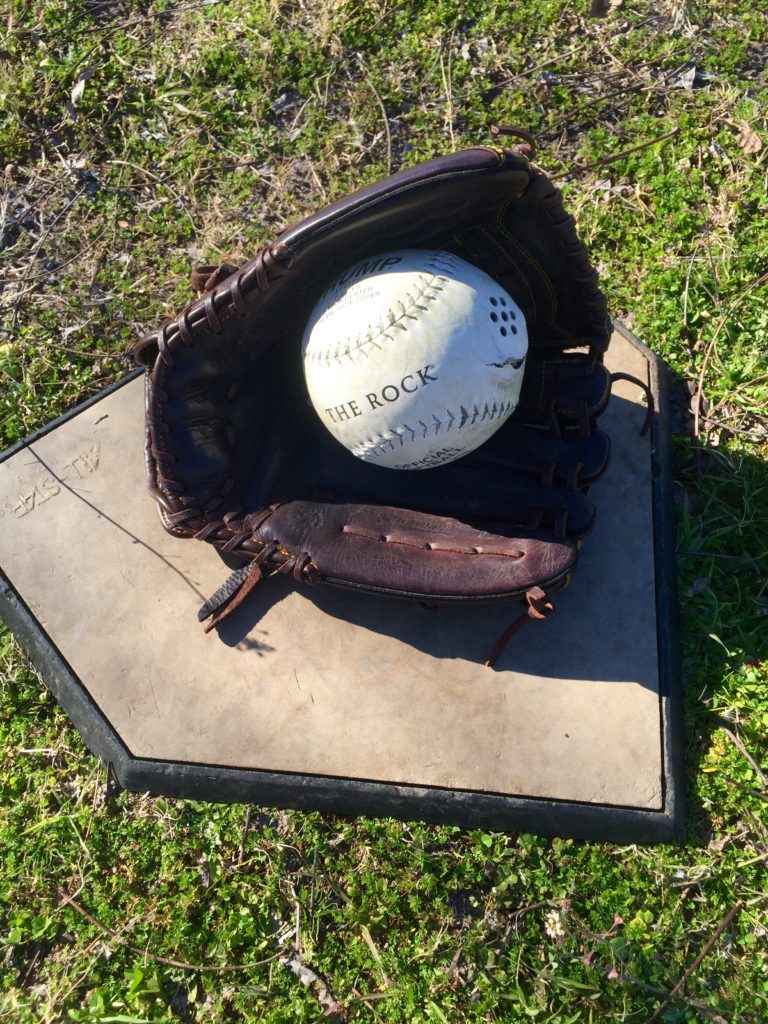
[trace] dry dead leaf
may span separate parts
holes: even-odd
[[[80,73],[76,82],[71,91],[70,100],[73,107],[82,99],[86,82],[94,73],[95,69],[91,64]]]
[[[744,152],[748,154],[753,154],[759,152],[763,147],[763,143],[760,137],[751,129],[746,125],[738,135],[737,142]]]
[[[85,86],[85,79],[80,77],[72,89],[70,97],[72,105],[75,106],[82,98]]]

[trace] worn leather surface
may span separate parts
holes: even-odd
[[[484,522],[484,530],[447,516],[433,516],[396,507],[305,502],[292,502],[280,507],[252,533],[254,539],[268,544],[277,539],[290,550],[308,551],[322,579],[363,589],[373,589],[371,565],[376,564],[379,592],[389,592],[402,597],[441,598],[458,591],[465,600],[494,600],[516,597],[536,584],[556,587],[574,564],[574,545],[565,538],[553,543],[550,533],[533,534],[510,543],[508,523]],[[424,557],[428,557],[430,572],[424,573]]]
[[[611,449],[607,436],[595,426],[610,396],[610,379],[601,361],[610,335],[604,301],[572,220],[548,179],[520,153],[479,146],[404,171],[366,187],[289,228],[251,263],[229,274],[208,268],[197,278],[210,290],[178,317],[137,344],[137,358],[147,366],[147,463],[149,484],[167,528],[179,536],[195,536],[247,558],[258,556],[301,577],[411,596],[454,600],[522,596],[533,583],[563,586],[576,562],[578,542],[593,528],[594,508],[585,489],[604,472]],[[300,358],[300,341],[309,312],[331,276],[356,259],[401,246],[449,249],[483,268],[508,290],[525,312],[530,346],[520,403],[512,418],[483,447],[456,463],[421,472],[394,471],[368,465],[345,451],[324,429],[307,398]],[[333,531],[351,512],[359,523],[381,522],[383,535],[395,532],[402,514],[421,518],[422,527],[446,547],[373,544]],[[474,530],[476,548],[492,533],[497,554],[478,558],[459,550],[463,530]]]

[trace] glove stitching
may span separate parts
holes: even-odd
[[[284,561],[275,567],[275,571],[285,573],[291,572],[297,578],[303,578],[310,582],[312,574],[319,574],[319,569],[307,551],[291,551],[283,547],[276,541],[256,541],[256,543],[262,543],[263,547],[256,557],[259,564],[265,564],[273,559],[275,555],[283,556]]]
[[[561,244],[571,260],[574,276],[584,287],[583,301],[592,311],[593,323],[596,329],[605,334],[606,301],[597,285],[597,274],[590,262],[587,249],[576,233],[575,219],[565,209],[562,203],[562,196],[559,190],[552,188],[539,200],[550,222],[550,227],[561,235]],[[553,322],[556,318],[557,300],[553,290],[551,281],[542,268],[533,257],[526,253],[542,275],[553,302]],[[503,207],[499,212],[497,221],[500,232],[518,247],[521,246],[503,224],[502,218],[508,207]],[[600,351],[604,350],[607,345],[607,337],[601,342]],[[578,341],[570,332],[563,331],[566,336]],[[555,219],[559,212],[563,215],[560,219]]]
[[[166,531],[172,535],[182,538],[188,538],[189,534],[186,530],[175,526],[169,518],[169,515],[164,508],[159,508],[158,510],[162,524]]]
[[[347,535],[355,536],[378,543],[386,543],[392,545],[403,546],[421,550],[429,550],[441,553],[453,553],[471,555],[485,555],[510,558],[516,560],[525,557],[525,552],[520,550],[510,551],[486,551],[481,547],[475,546],[468,548],[439,547],[430,542],[426,543],[419,543],[411,541],[397,539],[381,534],[372,534],[362,531],[353,529],[345,525],[340,531]]]
[[[512,264],[517,274],[517,279],[515,283],[515,291],[524,287],[527,298],[527,307],[533,311],[533,316],[527,316],[527,320],[532,323],[537,317],[537,311],[535,297],[525,274],[513,259],[511,255],[486,228],[474,225],[460,233],[455,233],[454,238],[469,254],[471,258],[469,261],[482,267],[483,261],[482,254],[476,256],[477,248],[476,238],[478,234],[484,236],[486,240],[500,252],[506,266]],[[523,308],[522,297],[516,294],[515,297]],[[509,204],[504,209],[508,208]]]
[[[551,325],[556,321],[558,305],[556,292],[553,283],[541,265],[508,230],[503,223],[503,218],[509,207],[508,205],[499,209],[497,216],[497,227],[500,233],[521,253],[525,256],[537,271],[549,295],[550,303],[550,313],[548,320]],[[562,328],[558,328],[566,337],[574,341],[578,340],[569,332]],[[504,254],[509,258],[509,254],[503,245],[496,240],[494,240]]]
[[[371,211],[383,203],[387,203],[401,195],[423,188],[427,184],[431,185],[446,181],[459,180],[475,177],[484,177],[489,169],[486,165],[478,168],[470,168],[458,171],[453,170],[442,173],[434,173],[417,181],[410,181],[381,195],[368,196],[357,205],[352,205],[342,214],[338,214],[334,220],[334,225],[343,225],[349,220]],[[317,234],[321,234],[327,230],[327,224],[323,221],[302,233],[301,239],[305,246],[313,240]],[[494,147],[474,146],[470,149],[491,152],[497,156],[497,166],[503,162],[498,158],[499,150]],[[526,168],[518,168],[518,171],[530,177],[530,171]]]
[[[564,209],[561,191],[550,186],[550,191],[542,198],[541,203],[547,211],[552,227],[562,235],[561,243],[566,253],[570,256],[573,267],[574,278],[584,286],[586,293],[583,297],[584,304],[592,309],[594,327],[604,336],[599,349],[604,352],[608,342],[608,334],[606,326],[607,303],[598,286],[598,276],[590,261],[588,250],[578,235],[575,219]],[[564,216],[558,220],[553,220],[559,210]]]
[[[237,287],[241,298],[255,289],[260,292],[266,291],[272,283],[270,274],[278,277],[290,270],[297,256],[285,243],[278,241],[266,248],[241,271],[231,287],[221,290],[211,289],[201,298],[189,305],[182,315],[193,337],[198,330],[208,330],[215,334],[221,333],[223,320],[228,319],[232,312],[241,312],[232,294],[232,288]],[[142,337],[133,349],[140,362],[150,362],[143,354],[150,351],[153,341],[157,344],[158,354],[170,369],[174,365],[172,350],[182,342],[180,317],[165,323],[160,329]]]

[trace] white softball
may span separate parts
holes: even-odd
[[[331,434],[358,458],[383,467],[406,470],[426,469],[448,463],[476,449],[504,423],[518,403],[527,349],[527,330],[522,312],[510,296],[486,273],[449,252],[433,250],[404,250],[385,253],[357,262],[335,278],[316,304],[303,336],[302,351],[307,388],[314,408]]]

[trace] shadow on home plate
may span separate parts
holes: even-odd
[[[512,638],[497,665],[544,678],[621,680],[658,690],[651,438],[639,436],[645,409],[617,394],[601,424],[612,437],[612,461],[606,476],[590,490],[597,508],[596,525],[583,544],[571,586],[554,596],[555,612],[547,622],[532,621]],[[515,602],[481,606],[425,605],[368,594],[357,594],[327,586],[305,587],[277,575],[265,579],[242,607],[217,628],[219,639],[229,647],[251,647],[252,635],[268,608],[295,590],[323,616],[329,616],[393,638],[433,658],[483,662],[498,636],[521,610]],[[312,642],[322,644],[322,633]]]

